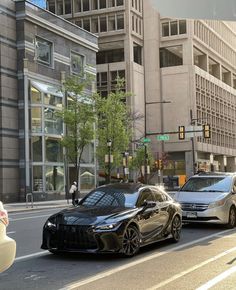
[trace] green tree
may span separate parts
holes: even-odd
[[[104,172],[107,180],[108,178],[108,165],[105,161],[105,155],[109,153],[109,149],[107,145],[107,141],[110,140],[111,142],[111,154],[113,157],[113,161],[111,164],[111,170],[119,167],[122,163],[122,153],[126,151],[129,147],[132,137],[132,123],[130,109],[125,102],[127,97],[131,94],[126,93],[121,89],[123,86],[123,80],[118,78],[117,83],[116,91],[109,93],[107,97],[105,98],[98,94],[95,97],[95,104],[97,119],[97,133],[96,133],[98,141],[97,152],[97,156],[99,164],[99,168]]]
[[[146,165],[149,165],[151,170],[151,167],[152,169],[154,163],[154,159],[150,148],[149,145],[145,144],[147,145],[142,144],[142,146],[139,146],[135,153],[130,163],[130,170],[136,171],[138,174],[139,180],[144,183],[145,182],[145,178],[144,173],[142,169],[143,166],[145,166],[145,154],[146,156]],[[145,148],[146,145],[146,150]]]
[[[81,76],[71,76],[66,79],[64,83],[64,87],[67,97],[67,103],[63,108],[58,114],[62,119],[66,127],[66,131],[62,138],[61,142],[62,146],[66,149],[66,154],[67,158],[70,163],[74,164],[75,172],[75,177],[78,182],[78,178],[79,180],[81,158],[84,150],[87,145],[91,143],[94,138],[94,132],[95,114],[93,101],[93,97],[85,93],[85,90],[89,84],[90,85],[92,80],[88,77],[82,79]]]

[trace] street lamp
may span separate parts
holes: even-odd
[[[112,142],[111,140],[107,140],[108,154],[108,183],[110,183],[111,179],[111,148]]]

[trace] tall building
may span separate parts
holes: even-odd
[[[96,67],[97,37],[60,17],[25,0],[3,0],[0,6],[0,21],[1,25],[0,36],[0,125],[1,160],[0,167],[0,200],[7,202],[14,201],[24,201],[27,193],[34,193],[34,200],[42,200],[58,198],[65,198],[65,188],[69,181],[69,177],[73,175],[73,167],[66,164],[63,150],[60,141],[64,132],[64,127],[61,119],[57,116],[56,112],[61,109],[65,101],[65,93],[63,89],[63,81],[69,74],[77,74],[82,70],[95,75]],[[94,144],[86,148],[81,169],[81,190],[94,187],[96,183]],[[87,172],[90,177],[89,184],[87,178]]]
[[[126,82],[126,90],[134,93],[128,101],[134,110],[143,113],[145,117],[143,124],[135,130],[136,137],[147,136],[151,138],[151,146],[156,158],[164,160],[164,175],[191,175],[197,170],[221,170],[236,171],[236,123],[235,119],[236,109],[236,53],[235,49],[236,35],[236,28],[234,23],[219,21],[213,21],[177,19],[171,19],[160,16],[157,10],[152,7],[152,0],[47,0],[47,7],[50,11],[67,19],[86,30],[98,35],[99,52],[97,54],[97,85],[98,91],[105,95],[113,89],[114,80],[117,75],[125,76]],[[204,138],[201,131],[204,124],[210,125],[210,138]],[[186,132],[183,140],[179,140],[178,135],[179,126],[183,127]],[[161,133],[167,135],[158,137]]]

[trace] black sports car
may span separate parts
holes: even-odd
[[[179,242],[182,225],[181,207],[164,191],[155,186],[149,186],[137,183],[118,183],[99,187],[95,189],[88,194],[79,202],[78,206],[65,209],[56,214],[52,215],[46,222],[43,229],[43,240],[41,248],[48,250],[53,253],[62,252],[99,252],[104,253],[108,252],[121,253],[127,256],[132,256],[136,254],[140,247],[163,239],[170,238],[175,242]]]

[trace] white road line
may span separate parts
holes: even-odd
[[[68,285],[67,286],[60,289],[58,290],[70,290],[79,288],[81,286],[94,282],[98,280],[112,275],[119,272],[135,266],[144,262],[146,262],[152,260],[156,258],[172,252],[177,251],[186,247],[192,246],[193,245],[218,236],[219,235],[229,233],[235,230],[231,229],[229,230],[222,231],[218,233],[217,233],[198,239],[172,248],[168,251],[161,252],[156,254],[152,254],[146,257],[142,258],[139,259],[133,262],[127,263],[114,269],[106,271],[102,273],[96,275],[90,278]],[[236,247],[234,249],[236,252]]]
[[[16,216],[30,214],[40,213],[41,211],[41,213],[44,212],[51,212],[55,210],[55,211],[60,209],[58,208],[52,208],[48,209],[43,209],[39,210],[41,209],[37,210],[35,209],[31,211],[26,211],[14,213],[15,212],[8,212],[8,216]]]
[[[10,218],[9,219],[10,223],[11,222],[23,220],[31,219],[45,217],[49,217],[49,215],[42,215],[38,216],[32,216],[30,217],[16,218],[17,219],[13,218],[14,219]]]
[[[207,260],[192,267],[185,271],[181,272],[162,282],[150,288],[146,289],[147,290],[153,290],[158,289],[180,278],[187,274],[188,274],[210,263],[215,261],[232,252],[236,251],[236,247],[234,247],[215,256]],[[205,289],[206,288],[202,288],[201,290]],[[207,287],[206,289],[208,289]]]
[[[15,258],[14,262],[18,262],[24,260],[34,257],[46,255],[50,254],[46,251],[41,251],[39,252],[38,252],[31,254]]]
[[[12,232],[7,232],[7,236],[9,234],[13,234],[17,232],[13,231],[10,231]]]
[[[212,287],[226,278],[235,272],[236,272],[236,266],[235,266],[231,268],[217,276],[213,279],[209,281],[205,284],[195,290],[206,290]]]

